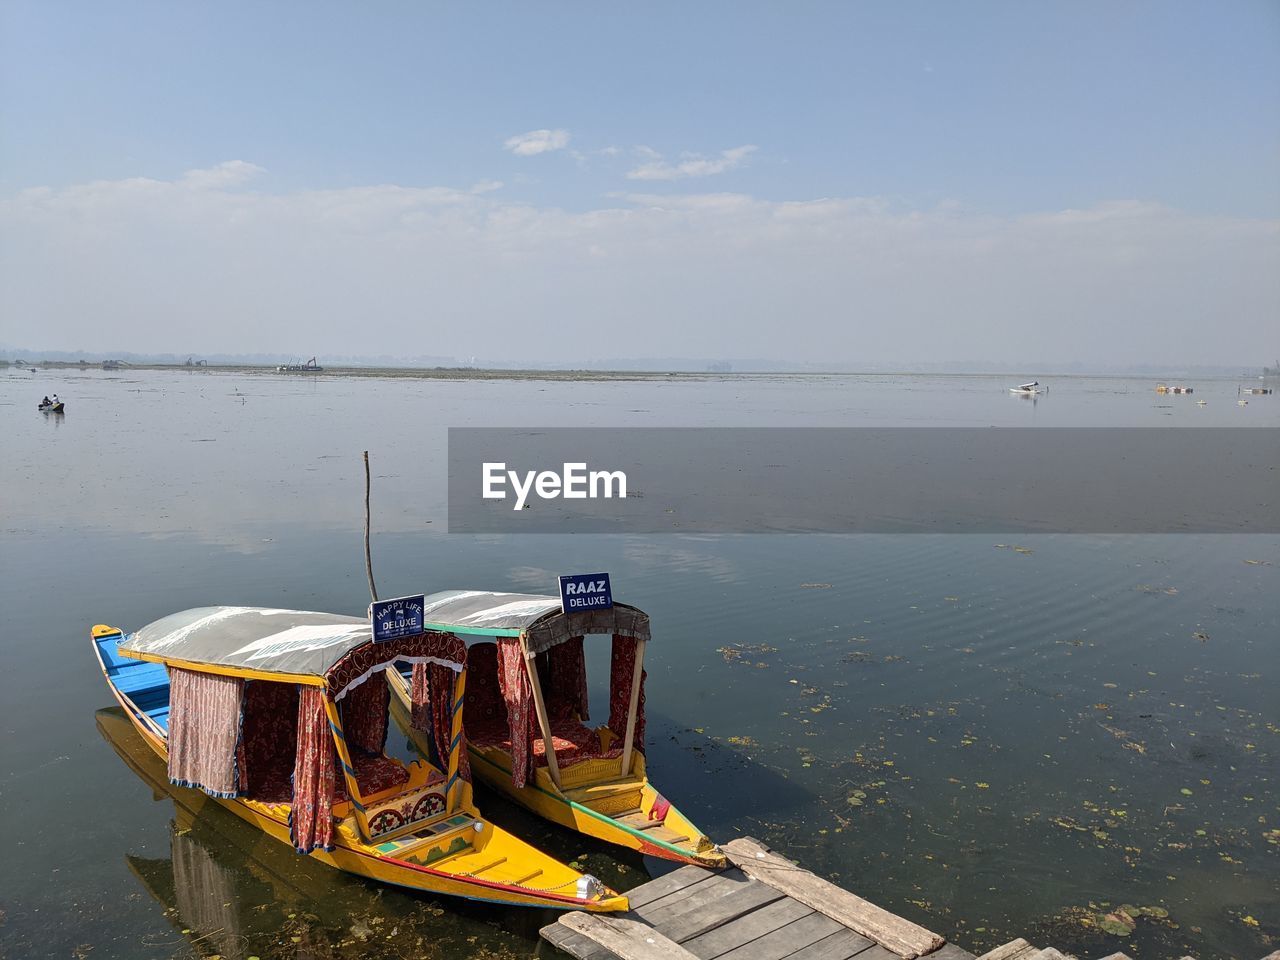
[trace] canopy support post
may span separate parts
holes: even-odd
[[[357,823],[361,834],[366,841],[373,842],[364,805],[359,790],[358,783],[345,738],[338,706],[327,693],[324,698],[325,710],[330,724],[349,797],[353,806]]]
[[[445,791],[446,811],[451,814],[457,809],[459,796],[461,792],[461,777],[459,771],[463,723],[463,710],[466,674],[464,669],[457,673],[453,686],[453,700],[451,716],[450,743]]]
[[[559,768],[554,746],[554,740],[535,662],[531,657],[526,638],[522,635],[519,640],[525,660],[526,672],[531,682],[537,716],[543,737],[549,775],[557,790],[562,790]]]
[[[637,719],[640,688],[643,675],[643,663],[646,641],[642,640],[636,640],[635,661],[632,680],[628,714],[621,762],[620,775],[624,777],[629,775],[631,770],[634,738]]]

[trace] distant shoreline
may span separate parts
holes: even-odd
[[[126,363],[117,368],[103,370],[100,363],[83,363],[67,361],[37,361],[23,364],[0,359],[0,369],[50,371],[93,371],[120,375],[143,371],[267,375],[289,378],[344,378],[484,381],[536,381],[581,382],[721,381],[737,379],[782,378],[925,377],[942,379],[989,378],[1019,379],[1019,375],[1003,371],[947,371],[893,370],[840,371],[660,371],[567,369],[560,370],[507,368],[328,366],[319,371],[280,371],[275,364],[225,364],[189,365],[177,363]],[[1149,379],[1153,381],[1221,380],[1250,381],[1263,378],[1256,371],[1239,373],[1155,373],[1147,371],[1123,372],[1067,373],[1035,372],[1030,376],[1068,380],[1105,379]]]

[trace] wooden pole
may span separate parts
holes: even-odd
[[[554,741],[545,704],[535,661],[530,656],[525,637],[521,635],[520,642],[526,671],[530,679],[539,723],[543,737],[549,775],[557,790],[562,790],[559,768],[554,746]]]
[[[624,777],[630,774],[631,768],[634,738],[637,719],[640,689],[643,675],[643,663],[646,641],[636,639],[635,661],[632,680],[628,714],[620,773]]]
[[[376,602],[378,598],[371,565],[370,528],[370,490],[371,484],[369,458],[368,451],[364,451],[363,456],[366,485],[365,498],[365,558],[367,578],[372,600]]]
[[[463,721],[463,710],[466,676],[465,670],[460,670],[457,675],[453,687],[453,701],[451,719],[450,744],[447,766],[447,775],[445,792],[446,798],[446,812],[453,813],[457,808],[457,796],[460,791],[461,779],[459,772]]]
[[[372,841],[368,820],[359,790],[358,782],[343,731],[338,705],[326,694],[324,703],[349,796],[354,809],[358,827],[366,840]]]

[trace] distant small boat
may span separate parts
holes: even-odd
[[[56,414],[65,412],[65,402],[59,402],[46,404],[40,403],[37,408],[44,413],[54,413]]]
[[[1047,391],[1047,387],[1044,392],[1040,388],[1038,381],[1033,381],[1009,388],[1011,394],[1023,396],[1034,396]]]
[[[1188,395],[1194,393],[1194,388],[1187,386],[1170,386],[1162,383],[1156,385],[1155,392],[1158,394]]]

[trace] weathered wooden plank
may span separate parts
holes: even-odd
[[[1277,950],[1266,956],[1261,959],[1263,960],[1280,960],[1280,950]],[[1182,960],[1193,960],[1193,958],[1187,957]]]
[[[662,927],[665,917],[688,908],[691,903],[701,904],[754,883],[760,885],[735,868],[730,871],[684,887],[666,896],[631,910],[637,917],[652,925]]]
[[[735,890],[723,892],[718,896],[701,903],[692,903],[693,897],[684,909],[665,918],[659,927],[666,935],[677,942],[683,942],[721,926],[773,902],[783,900],[783,895],[778,891],[760,882],[751,882]]]
[[[901,960],[897,954],[878,944],[874,944],[863,952],[855,955],[854,960]]]
[[[1132,960],[1127,955],[1122,952],[1116,952],[1106,957],[1100,959],[1102,960]]]
[[[650,903],[692,884],[717,876],[715,872],[699,866],[690,864],[681,867],[654,880],[648,882],[626,893],[632,910]]]
[[[997,947],[979,957],[978,960],[1025,960],[1038,951],[1026,940],[1021,937]]]
[[[1074,960],[1074,958],[1069,958],[1055,948],[1049,947],[1041,949],[1038,953],[1034,955],[1034,960]]]
[[[812,944],[841,929],[841,924],[829,917],[815,912],[722,955],[722,960],[781,960],[796,951]]]
[[[710,960],[796,920],[815,913],[810,907],[785,897],[701,935],[684,941],[682,946],[703,960]]]
[[[561,918],[559,923],[604,947],[620,960],[695,960],[694,955],[656,930],[638,921],[613,916],[607,920],[597,915],[588,913],[571,913]]]
[[[870,940],[846,928],[842,928],[834,933],[789,955],[785,960],[849,960],[849,958],[860,957],[863,952],[874,945]]]
[[[610,960],[614,955],[607,948],[584,936],[558,923],[554,923],[543,928],[540,932],[543,938],[559,949],[580,960]]]
[[[906,960],[911,960],[939,949],[945,942],[944,938],[861,898],[799,867],[750,837],[732,840],[722,848],[726,855],[748,875],[774,886],[786,894],[891,950]]]

